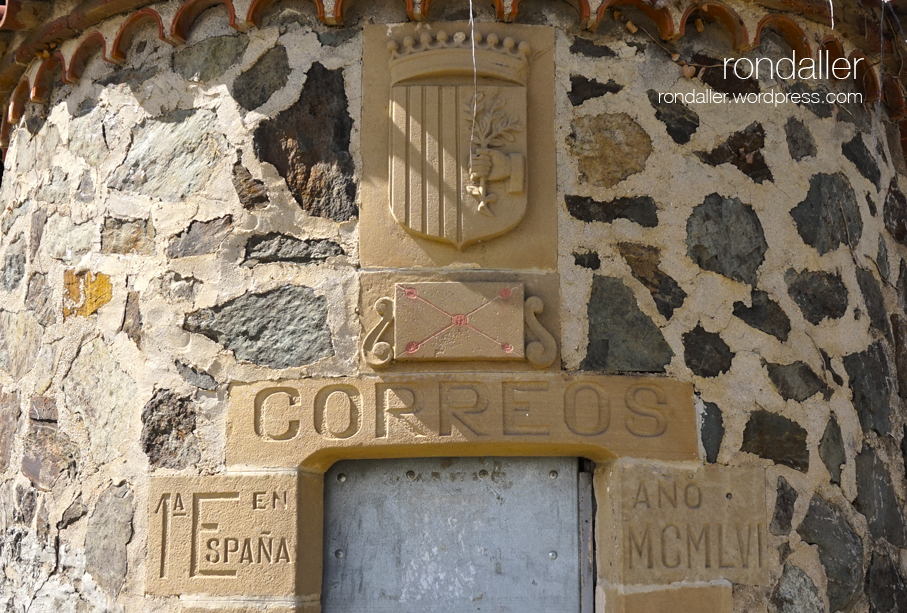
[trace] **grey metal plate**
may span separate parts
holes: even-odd
[[[580,610],[579,523],[576,458],[432,458],[424,459],[343,461],[336,464],[325,474],[325,520],[322,613],[463,613],[467,612],[576,613]]]

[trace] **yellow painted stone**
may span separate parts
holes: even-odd
[[[64,276],[63,315],[65,319],[75,315],[86,317],[94,313],[101,307],[112,300],[112,288],[109,276],[103,273],[94,274],[89,271],[77,273],[73,270],[65,270]]]

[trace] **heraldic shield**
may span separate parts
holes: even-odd
[[[490,34],[486,38],[477,33],[473,42],[465,32],[448,35],[444,31],[390,42],[391,66],[389,203],[394,219],[405,229],[416,236],[451,244],[459,249],[504,234],[518,225],[527,208],[526,179],[527,167],[526,83],[530,45]]]

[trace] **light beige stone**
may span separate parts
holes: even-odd
[[[615,589],[605,589],[605,613],[733,613],[733,591],[730,585],[725,586],[698,586],[630,593],[623,593]]]
[[[360,308],[362,328],[361,368],[379,371],[453,371],[496,370],[531,371],[540,369],[559,370],[560,362],[556,336],[560,328],[558,314],[558,277],[554,274],[463,271],[457,272],[446,271],[435,273],[372,272],[362,274]]]
[[[522,283],[481,283],[429,282],[425,283],[400,283],[395,285],[394,320],[394,357],[398,360],[480,359],[491,360],[518,360],[524,358],[523,287]]]
[[[364,32],[362,152],[363,157],[361,259],[364,267],[440,267],[459,263],[481,268],[556,269],[556,241],[553,28],[504,24],[475,24],[475,59],[467,23],[451,23],[429,28],[413,24],[367,26]]]
[[[768,582],[766,485],[764,469],[709,466],[687,469],[628,462],[617,462],[596,475],[596,488],[607,491],[606,510],[600,511],[597,529],[599,533],[598,561],[599,575],[611,585],[650,585],[686,581],[705,581],[723,579],[736,583],[762,585]]]
[[[297,517],[297,476],[290,474],[260,474],[239,476],[154,477],[150,480],[146,593],[159,595],[184,594],[267,596],[291,596],[296,593],[298,532]],[[317,518],[300,518],[300,522],[312,520],[320,530],[320,511]]]
[[[665,460],[698,460],[696,424],[691,385],[664,378],[546,374],[470,374],[406,375],[365,378],[339,378],[241,384],[231,386],[227,436],[227,462],[232,465],[301,466],[321,472],[339,459],[358,458],[508,455],[575,455],[603,462],[620,455]]]

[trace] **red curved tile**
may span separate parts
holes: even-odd
[[[6,0],[5,6],[0,6],[0,30],[28,30],[36,27],[41,23],[49,8],[47,3],[27,0]]]
[[[141,24],[150,20],[154,21],[158,27],[158,39],[170,43],[165,33],[163,23],[159,14],[154,10],[150,8],[145,8],[131,14],[122,25],[114,41],[110,54],[110,59],[117,63],[123,63],[126,59],[126,55],[131,45],[135,33]]]
[[[79,83],[89,60],[96,52],[100,50],[102,59],[107,62],[113,63],[111,59],[107,56],[106,43],[106,39],[98,32],[93,32],[81,42],[76,50],[71,56],[68,69],[66,73],[66,80],[71,83]]]
[[[690,6],[682,16],[679,29],[678,37],[683,36],[685,32],[687,22],[691,16],[698,13],[710,19],[718,19],[732,35],[735,50],[741,50],[748,46],[749,42],[748,30],[742,18],[734,10],[719,2],[712,1],[694,4]]]
[[[654,9],[643,0],[604,0],[596,13],[596,26],[604,17],[607,9],[617,6],[632,6],[638,9],[648,16],[656,25],[659,30],[659,35],[662,39],[667,40],[674,37],[675,31],[675,27],[673,18],[668,8]]]
[[[803,59],[812,57],[811,47],[806,32],[792,19],[786,16],[778,14],[773,14],[765,17],[758,23],[754,44],[757,47],[760,43],[760,38],[763,29],[767,27],[772,29],[781,34],[795,52],[799,58]]]
[[[170,34],[173,39],[180,43],[184,43],[187,39],[192,26],[200,14],[206,10],[215,6],[220,5],[225,6],[228,12],[230,26],[238,30],[236,20],[235,9],[231,0],[187,0],[180,8],[174,17],[171,27]]]
[[[30,100],[36,103],[45,104],[48,102],[50,92],[53,86],[55,73],[59,73],[61,80],[65,80],[65,61],[63,55],[58,51],[51,54],[48,58],[44,59],[36,72],[33,85],[30,91]]]
[[[7,116],[9,123],[13,124],[17,124],[24,112],[25,106],[29,99],[31,87],[27,77],[23,77],[17,86],[13,91],[10,100]]]
[[[822,38],[819,47],[819,51],[827,51],[829,60],[833,64],[835,60],[846,58],[846,57],[842,43],[838,39],[831,35]],[[837,80],[843,80],[837,78],[833,73],[831,76]]]
[[[880,92],[880,83],[876,72],[867,56],[859,50],[855,50],[849,57],[851,64],[857,59],[863,59],[856,66],[856,81],[857,89],[864,94],[864,102],[875,102],[879,100]]]

